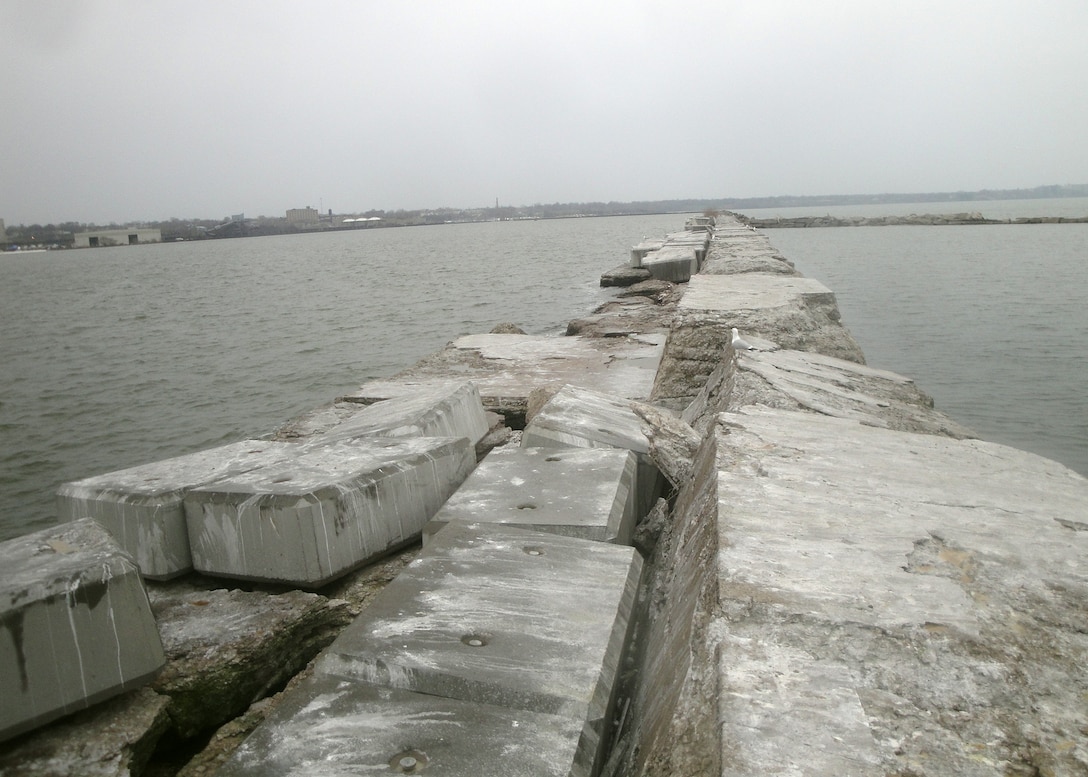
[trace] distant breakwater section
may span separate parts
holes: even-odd
[[[1045,224],[1065,224],[1088,223],[1088,217],[1040,216],[1000,219],[987,218],[978,212],[947,214],[921,214],[878,216],[837,217],[832,215],[741,219],[751,227],[759,229],[790,228],[840,227],[903,226],[1010,225]]]

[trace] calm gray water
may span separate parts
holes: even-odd
[[[484,223],[138,246],[0,256],[0,540],[55,523],[52,495],[59,483],[267,433],[292,416],[322,404],[369,379],[393,374],[462,334],[486,332],[499,322],[513,321],[532,334],[562,334],[568,320],[585,314],[613,292],[599,288],[599,274],[625,261],[631,244],[683,227],[684,215]]]
[[[766,230],[771,242],[807,276],[818,279],[835,292],[844,322],[861,345],[869,364],[910,376],[935,399],[936,406],[987,439],[1025,449],[1059,461],[1088,477],[1088,224],[1059,225],[784,229]],[[836,215],[978,211],[991,218],[1042,215],[1088,216],[1088,199],[988,203],[920,204],[915,206],[779,210],[778,214],[815,215],[831,210]],[[772,211],[751,211],[762,217]]]

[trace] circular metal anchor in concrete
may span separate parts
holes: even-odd
[[[416,774],[424,770],[430,761],[424,752],[418,750],[410,749],[401,752],[393,756],[389,761],[389,765],[394,772],[408,774]]]
[[[461,637],[461,642],[466,645],[472,647],[482,647],[487,645],[490,640],[490,636],[486,634],[476,633],[469,633]]]

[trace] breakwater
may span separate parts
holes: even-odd
[[[1052,216],[1036,216],[998,219],[984,217],[979,211],[947,214],[924,214],[840,217],[831,215],[764,218],[746,218],[745,222],[755,229],[834,227],[903,226],[1005,225],[1088,223],[1088,217]]]
[[[529,438],[630,453],[639,513],[630,534],[642,560],[637,606],[622,592],[595,622],[596,645],[626,639],[631,648],[595,664],[616,680],[594,685],[606,693],[577,739],[584,769],[615,774],[756,774],[792,769],[811,774],[1074,772],[1084,764],[1080,695],[1084,693],[1083,576],[1085,481],[1050,461],[981,441],[935,410],[908,378],[871,368],[841,323],[831,290],[798,275],[761,234],[725,218],[705,233],[705,252],[669,251],[660,266],[640,252],[637,280],[620,297],[570,325],[566,339],[497,334],[466,337],[392,379],[374,382],[281,428],[277,440],[303,445],[391,402],[434,390],[453,376],[473,384],[492,421],[476,445],[479,452]],[[190,575],[148,585],[169,662],[151,687],[116,700],[149,722],[116,750],[132,760],[165,730],[191,741],[218,716],[231,719],[184,773],[208,773],[251,728],[254,732],[226,773],[264,740],[266,753],[304,712],[311,727],[375,720],[379,710],[400,709],[411,682],[430,682],[424,696],[451,699],[449,685],[374,646],[398,631],[386,592],[399,580],[417,592],[399,602],[451,600],[452,592],[422,585],[468,553],[463,535],[428,554],[427,547],[348,575],[314,593],[246,586],[220,587]],[[502,622],[472,625],[460,610],[448,633],[473,656],[502,641]],[[382,764],[390,771],[442,771],[444,760],[401,739]],[[547,705],[527,727],[569,743],[560,694],[518,691]],[[248,704],[274,689],[349,622],[354,635],[274,700]],[[555,636],[570,632],[583,603],[561,599],[554,617],[517,627]],[[503,694],[498,680],[472,703],[496,736],[510,733],[511,712],[486,716]],[[379,696],[345,708],[338,693],[348,671]],[[523,559],[559,556],[552,544],[503,541]],[[532,524],[548,505],[518,492],[511,509]],[[89,721],[68,722],[56,741],[80,740],[85,759]],[[572,773],[548,751],[538,773]],[[730,333],[735,326],[754,349],[736,353]],[[630,591],[631,566],[607,590]],[[500,612],[532,611],[530,598]],[[520,592],[549,589],[528,577]],[[551,581],[578,574],[555,568]],[[479,767],[488,749],[475,741]],[[684,281],[653,276],[685,272]],[[423,622],[400,608],[408,624]]]

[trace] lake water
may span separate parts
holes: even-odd
[[[389,376],[462,334],[486,332],[499,322],[515,322],[531,334],[561,334],[567,323],[616,293],[599,287],[599,274],[625,261],[630,244],[682,228],[684,215],[673,215],[447,225],[0,256],[0,540],[54,523],[53,494],[59,483],[267,433],[292,416],[326,402],[371,378]],[[938,407],[989,438],[1047,455],[1088,474],[1088,408],[1085,403],[1088,275],[1088,225],[767,230],[770,238],[801,270],[835,290],[844,319],[872,364],[909,375],[936,398]],[[1065,199],[1030,202],[1011,215],[1085,215],[1088,207]],[[937,204],[878,206],[878,213],[938,212]],[[944,212],[984,210],[981,203],[941,203]],[[872,214],[867,208],[820,209],[816,213]],[[749,214],[810,215],[782,209]]]
[[[599,288],[599,274],[626,261],[632,243],[682,228],[685,215],[673,215],[461,224],[20,254],[0,253],[0,540],[55,523],[53,497],[59,483],[267,433],[293,416],[322,404],[372,378],[391,375],[463,334],[487,332],[497,323],[515,322],[530,334],[562,334],[568,320],[582,316],[615,292]]]
[[[844,323],[861,345],[869,364],[910,376],[935,399],[936,407],[974,430],[979,436],[1041,454],[1088,475],[1088,224],[767,229],[770,240],[805,275],[819,280],[835,292]],[[760,210],[745,213],[761,219],[778,215],[873,215],[978,211],[988,218],[1001,219],[1041,215],[1088,216],[1088,198],[978,203],[924,203],[912,205]]]

